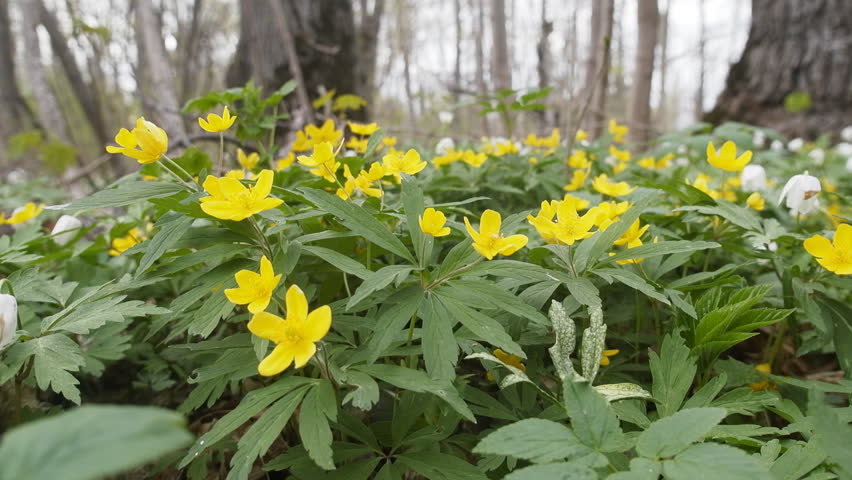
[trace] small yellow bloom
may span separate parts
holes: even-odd
[[[617,240],[613,244],[618,246],[622,245],[626,245],[627,249],[631,249],[643,245],[641,237],[649,227],[649,225],[640,228],[640,221],[637,219],[625,233]],[[623,264],[636,264],[642,262],[645,258],[633,258],[635,259],[620,260],[616,263]],[[615,253],[610,253],[611,257]]]
[[[600,362],[600,366],[607,366],[611,363],[609,358],[616,355],[620,353],[620,350],[616,349],[610,350],[604,350],[601,357]]]
[[[760,211],[764,210],[765,206],[765,200],[759,192],[754,192],[747,198],[746,202],[747,206],[755,210]]]
[[[509,154],[517,154],[519,151],[518,147],[512,140],[508,140],[505,142],[496,144],[494,150],[494,155],[500,157]]]
[[[575,135],[575,140],[578,141],[586,140],[588,137],[588,133],[582,129],[578,129]]]
[[[593,188],[600,193],[610,196],[615,197],[623,196],[628,194],[635,190],[635,188],[630,186],[627,182],[614,182],[609,179],[608,175],[604,174],[601,174],[594,179],[592,183]]]
[[[248,305],[249,312],[256,313],[264,311],[270,302],[274,291],[281,279],[282,275],[275,275],[271,263],[265,255],[260,259],[260,272],[256,273],[249,270],[241,270],[234,275],[239,288],[227,288],[224,292],[229,301],[237,305]]]
[[[284,157],[276,160],[275,171],[281,171],[290,167],[294,163],[295,159],[295,154],[291,151]]]
[[[300,130],[295,133],[296,137],[293,143],[290,148],[294,152],[303,152],[311,150],[312,144],[304,132]]]
[[[595,224],[600,231],[604,231],[612,224],[620,219],[620,215],[624,214],[632,206],[629,202],[625,201],[617,203],[613,201],[608,201],[599,203],[594,209],[597,214],[595,221]]]
[[[629,164],[626,162],[619,162],[614,166],[613,167],[613,174],[616,175],[622,172],[627,169]]]
[[[140,116],[136,123],[136,127],[132,131],[122,128],[114,138],[119,147],[110,145],[106,147],[106,151],[110,153],[121,153],[128,157],[136,159],[140,164],[146,164],[156,162],[162,155],[168,151],[168,138],[165,131]]]
[[[753,390],[756,391],[772,390],[776,388],[773,384],[766,380],[755,383],[749,384],[748,387]],[[768,374],[771,374],[771,367],[769,363],[763,363],[757,365],[754,367],[756,371]]]
[[[583,187],[585,181],[589,175],[589,170],[582,170],[578,169],[573,171],[571,182],[562,188],[566,191],[574,191],[578,190]]]
[[[628,127],[625,125],[619,125],[615,119],[611,119],[609,122],[608,129],[609,133],[613,136],[613,141],[619,143],[624,143],[624,137],[628,132]]]
[[[613,145],[609,145],[609,153],[620,162],[629,162],[631,159],[631,153],[627,150],[620,150]]]
[[[317,145],[327,141],[333,145],[337,145],[343,135],[343,131],[335,129],[334,121],[328,118],[319,129],[314,125],[306,125],[305,132],[311,145]]]
[[[357,153],[362,154],[366,152],[369,140],[365,138],[363,140],[353,136],[354,137],[350,137],[345,146],[350,149]]]
[[[526,368],[521,357],[511,354],[507,353],[501,349],[496,349],[493,351],[493,355],[505,364],[516,368],[525,373]],[[489,372],[486,377],[490,382],[495,380],[492,374]]]
[[[9,224],[11,225],[24,223],[38,216],[43,210],[43,204],[37,206],[34,202],[28,202],[22,207],[17,208],[8,219],[4,218],[5,216],[0,212],[0,225],[4,224]]]
[[[375,123],[365,124],[352,122],[348,122],[348,125],[353,134],[363,136],[369,136],[376,132],[380,127]]]
[[[839,275],[848,275],[852,274],[852,226],[845,224],[840,224],[835,232],[833,242],[830,241],[821,235],[815,235],[809,238],[804,241],[804,247],[806,251],[816,258],[818,263],[828,270]]]
[[[246,175],[245,171],[241,169],[235,169],[228,171],[225,175],[225,177],[237,180],[241,180],[245,179]]]
[[[423,213],[419,218],[419,224],[422,232],[435,237],[440,237],[448,235],[450,232],[450,227],[445,227],[446,219],[444,213],[430,207],[425,209]]]
[[[272,352],[262,360],[258,366],[258,374],[265,376],[278,375],[292,364],[297,368],[303,368],[316,352],[315,342],[319,342],[329,331],[333,313],[328,305],[324,305],[310,312],[306,296],[298,286],[294,285],[286,291],[286,319],[264,312],[255,313],[248,325],[249,331],[256,336],[272,341],[276,345]]]
[[[248,171],[252,171],[257,165],[259,161],[259,155],[257,152],[253,152],[247,155],[240,147],[237,150],[238,162],[244,169]]]
[[[484,153],[477,153],[472,150],[466,150],[461,154],[461,159],[463,162],[476,168],[480,168],[483,163],[487,160],[488,156]]]
[[[255,186],[246,188],[239,180],[233,178],[208,176],[203,185],[204,189],[211,195],[200,199],[201,207],[204,212],[216,218],[225,220],[240,221],[260,212],[275,208],[284,201],[270,196],[274,173],[270,170],[264,170],[259,173]]]
[[[375,181],[371,179],[375,177],[368,172],[362,170],[357,177],[353,176],[350,171],[348,165],[344,165],[344,175],[346,179],[342,189],[338,187],[337,195],[344,200],[348,200],[356,190],[360,191],[366,195],[377,198],[382,196],[383,192],[380,188],[373,187],[372,183],[381,178],[381,174]]]
[[[123,237],[113,239],[111,243],[111,249],[107,252],[111,256],[118,256],[130,248],[142,241],[143,237],[137,228],[133,228]]]
[[[578,150],[571,154],[568,160],[568,164],[571,168],[580,169],[584,169],[590,167],[591,163],[589,159],[586,151],[582,150]]]
[[[738,157],[736,155],[736,146],[734,142],[730,141],[726,141],[723,145],[721,149],[717,152],[712,142],[709,142],[707,148],[707,161],[713,166],[726,171],[737,172],[743,170],[745,166],[749,163],[752,157],[752,152],[748,150]]]
[[[413,175],[423,170],[426,166],[426,162],[421,160],[420,154],[415,149],[409,149],[404,155],[400,153],[391,153],[383,157],[383,165],[386,175],[394,175],[399,183],[401,179],[401,174],[404,173],[409,175]]]
[[[397,145],[397,138],[393,136],[387,136],[382,139],[382,144],[389,147],[393,147]]]
[[[337,182],[336,171],[340,168],[340,163],[336,161],[336,156],[332,144],[328,142],[324,142],[314,145],[312,156],[298,156],[298,162],[302,165],[308,167],[315,167],[309,172],[315,175],[322,177],[330,182]]]
[[[206,120],[200,117],[198,119],[198,123],[203,130],[213,133],[221,132],[230,128],[238,117],[234,116],[231,116],[228,107],[225,105],[222,116],[211,113],[208,115]]]
[[[516,252],[525,246],[529,239],[524,235],[516,234],[504,238],[500,231],[502,220],[501,216],[498,212],[489,209],[482,213],[479,228],[479,232],[473,229],[467,217],[463,218],[468,232],[473,241],[473,248],[479,253],[489,260],[493,259],[497,254],[508,256]]]

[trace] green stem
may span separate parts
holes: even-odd
[[[413,336],[415,328],[417,316],[415,312],[410,321],[410,324],[406,344],[408,348],[410,348],[413,340]],[[412,353],[409,357],[407,363],[407,368],[415,368],[416,355]]]
[[[190,183],[182,178],[177,172],[180,172],[188,178],[190,182],[193,180],[193,177],[174,161],[164,154],[161,160],[161,165],[168,171],[178,179],[179,181],[192,190],[195,191],[199,190],[199,187]]]
[[[441,284],[454,276],[467,270],[471,268],[481,262],[485,257],[481,257],[473,262],[462,267],[460,267],[452,271],[435,281],[425,286],[424,289],[428,291],[437,286]]]
[[[256,221],[253,217],[249,217],[249,223],[253,229],[261,248],[269,261],[272,262],[273,260],[272,248]]]
[[[216,175],[224,175],[224,133],[220,131],[220,144],[219,155],[217,165],[217,170]]]

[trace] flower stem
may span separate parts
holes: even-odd
[[[456,275],[465,271],[471,268],[481,262],[485,257],[481,257],[476,260],[462,267],[460,267],[448,273],[442,277],[435,281],[425,286],[424,289],[428,291],[437,286],[443,283]]]
[[[222,175],[224,172],[224,133],[220,131],[220,144],[219,155],[217,165],[217,175]]]

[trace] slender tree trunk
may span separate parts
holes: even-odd
[[[485,77],[485,60],[484,47],[485,25],[485,11],[484,0],[476,0],[476,4],[471,6],[477,11],[476,25],[475,52],[476,74],[476,86],[478,93],[484,95],[489,89]],[[487,116],[480,116],[482,129],[485,135],[490,135],[490,129]]]
[[[368,12],[366,2],[362,6],[362,20],[357,33],[357,41],[360,60],[358,64],[360,78],[358,83],[359,95],[367,101],[367,117],[372,110],[376,93],[376,74],[378,59],[378,39],[385,8],[385,0],[375,0],[372,12]]]
[[[538,80],[538,88],[544,88],[552,86],[551,72],[552,60],[549,45],[549,39],[553,29],[553,23],[547,20],[546,6],[548,1],[542,0],[541,13],[541,28],[539,40],[537,44],[537,51],[538,61],[537,66]],[[553,110],[543,110],[539,112],[538,117],[542,127],[544,128],[553,123]]]
[[[774,128],[789,136],[812,138],[827,132],[836,133],[852,122],[852,58],[850,46],[852,39],[852,2],[844,0],[752,0],[752,21],[747,42],[740,59],[729,71],[724,90],[718,99],[715,109],[705,116],[706,120],[716,123],[729,120],[739,121]],[[784,99],[793,92],[806,92],[812,101],[810,107],[792,114],[784,108]]]
[[[279,38],[284,47],[287,57],[287,62],[292,78],[297,82],[296,89],[297,97],[305,119],[310,123],[315,123],[314,111],[308,96],[304,78],[293,38],[288,24],[288,20],[282,3],[272,1],[270,4],[275,22],[278,30]]]
[[[411,30],[410,19],[408,16],[410,12],[407,0],[399,0],[397,15],[397,37],[402,54],[403,66],[403,78],[408,110],[408,116],[409,128],[413,133],[416,129],[416,124],[415,101],[410,70],[412,41],[411,43]]]
[[[39,23],[39,12],[36,4],[28,1],[19,1],[19,8],[22,18],[21,36],[27,54],[23,56],[27,83],[32,94],[38,115],[44,130],[48,137],[68,143],[69,139],[65,120],[53,91],[49,85],[42,59],[37,30]]]
[[[189,29],[185,37],[185,41],[183,51],[183,60],[180,67],[181,75],[180,100],[186,100],[193,96],[195,92],[194,87],[197,87],[196,76],[198,62],[197,53],[199,41],[201,20],[203,8],[203,0],[194,0],[193,5]]]
[[[704,88],[706,73],[706,24],[704,16],[705,8],[705,0],[699,0],[699,20],[700,24],[699,35],[698,55],[699,61],[699,72],[697,85],[693,101],[693,113],[696,121],[700,121],[704,113],[703,103],[704,97]]]
[[[653,81],[654,63],[659,17],[659,13],[656,0],[638,0],[637,16],[638,26],[638,34],[634,73],[629,112],[629,120],[631,140],[641,144],[647,143],[652,134],[650,96]]]
[[[491,3],[492,39],[492,77],[495,90],[512,89],[511,67],[509,57],[506,23],[505,6],[505,0],[493,0]]]
[[[6,161],[6,148],[9,138],[19,132],[28,128],[29,123],[33,120],[30,112],[19,91],[15,74],[14,53],[15,52],[9,16],[8,0],[0,0],[0,161]]]
[[[593,138],[600,136],[606,123],[607,115],[606,106],[610,61],[611,41],[613,28],[614,0],[597,0],[592,3],[592,21],[590,58],[587,63],[586,82],[586,95],[591,97],[589,110],[585,119],[586,128]]]
[[[668,0],[664,0],[665,6],[660,16],[659,36],[660,50],[658,83],[659,99],[659,107],[657,113],[657,119],[655,123],[662,131],[668,130],[670,123],[668,119],[667,75],[668,65],[668,13],[669,11]]]

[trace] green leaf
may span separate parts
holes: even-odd
[[[614,255],[601,261],[600,263],[612,262],[640,258],[651,258],[657,256],[672,254],[685,253],[721,247],[721,245],[715,242],[693,241],[664,241],[656,243],[650,243],[620,251]]]
[[[821,310],[826,313],[831,320],[834,334],[832,338],[834,344],[837,357],[841,367],[848,377],[852,377],[852,309],[845,303],[826,297],[820,297],[817,301]]]
[[[772,478],[768,471],[755,459],[743,451],[729,446],[708,443],[692,446],[678,455],[672,460],[664,461],[663,466],[663,471],[665,478],[673,480],[771,480]]]
[[[424,291],[420,288],[413,286],[400,291],[386,300],[376,319],[372,334],[367,345],[368,359],[370,363],[375,362],[385,351],[388,346],[392,343],[394,338],[417,312],[424,297]]]
[[[414,264],[415,260],[398,237],[389,231],[387,227],[361,207],[345,201],[334,195],[315,189],[303,188],[298,191],[309,201],[321,209],[336,216],[346,226],[359,235],[381,247],[405,259]]]
[[[158,259],[182,237],[191,226],[194,220],[193,218],[177,214],[168,214],[159,219],[155,226],[160,229],[153,238],[144,242],[146,248],[145,253],[140,261],[136,271],[137,276],[149,269]]]
[[[692,384],[697,368],[695,361],[680,335],[674,333],[666,336],[663,342],[659,356],[655,351],[649,351],[649,362],[653,380],[652,387],[652,394],[657,405],[657,410],[660,417],[667,417],[677,412]]]
[[[596,234],[589,238],[582,241],[576,250],[573,258],[574,266],[578,274],[584,273],[587,268],[593,267],[600,257],[610,251],[613,243],[623,235],[633,223],[657,198],[655,192],[641,191],[634,194],[635,204],[622,215],[620,220],[612,224],[604,231]]]
[[[493,318],[469,307],[460,301],[456,299],[445,296],[440,289],[435,289],[434,293],[436,298],[442,303],[450,315],[473,333],[477,338],[487,342],[511,354],[526,358],[526,355],[521,348],[506,331],[502,324]]]
[[[705,215],[716,215],[721,217],[738,226],[750,231],[762,232],[762,227],[759,216],[752,209],[745,207],[723,200],[717,200],[717,206],[712,206],[690,205],[674,209],[675,212],[682,211],[696,211]]]
[[[310,457],[317,465],[326,470],[331,470],[335,468],[331,446],[333,438],[329,423],[329,418],[323,410],[318,397],[318,389],[314,388],[306,396],[301,408],[299,416],[299,436]]]
[[[75,386],[80,383],[70,372],[77,372],[85,363],[81,350],[78,344],[63,334],[53,334],[34,338],[25,344],[33,349],[34,359],[33,369],[38,387],[41,391],[49,388],[62,395],[67,399],[79,405],[81,401],[79,389]]]
[[[0,478],[21,480],[34,479],[89,480],[119,474],[154,460],[189,443],[193,438],[186,430],[184,418],[174,412],[154,407],[88,405],[55,416],[31,422],[6,432],[0,445]]]
[[[364,158],[368,158],[373,155],[376,150],[386,135],[384,130],[380,128],[373,133],[370,137],[368,141],[366,149],[364,154]]]
[[[516,470],[504,477],[504,480],[527,480],[531,479],[540,480],[597,480],[599,477],[595,471],[587,466],[568,463],[552,463],[554,464],[536,465]]]
[[[703,439],[727,414],[726,410],[719,408],[695,408],[680,411],[671,416],[656,421],[639,436],[636,447],[637,453],[648,458],[662,458],[671,457],[686,449],[690,445]]]
[[[488,478],[473,465],[457,457],[434,451],[422,451],[420,452],[409,452],[396,456],[397,462],[411,469],[429,480],[487,480]]]
[[[844,410],[830,408],[825,402],[824,395],[814,391],[810,391],[808,405],[809,417],[813,426],[817,444],[833,463],[837,465],[836,470],[840,478],[852,478],[852,459],[849,455],[849,446],[852,442],[852,425],[849,424],[848,417],[841,419],[839,412]]]
[[[476,419],[455,388],[449,381],[431,378],[424,372],[389,364],[375,364],[353,367],[360,371],[382,380],[399,388],[416,392],[427,393],[437,396],[445,401],[455,410],[465,418],[475,423]]]
[[[343,381],[347,384],[355,387],[355,390],[348,392],[344,397],[342,401],[343,404],[351,402],[354,407],[366,411],[370,410],[379,400],[379,389],[378,385],[372,377],[361,372],[353,370],[349,370],[344,373]]]
[[[641,292],[647,296],[667,305],[671,304],[667,297],[638,275],[624,268],[603,268],[591,270],[593,273],[610,282],[614,279],[632,288]]]
[[[362,279],[366,279],[374,274],[363,265],[357,261],[336,251],[322,247],[307,245],[303,245],[301,249],[327,262],[340,270],[349,274],[354,275]]]
[[[477,300],[475,307],[488,310],[495,309],[502,310],[527,319],[540,325],[549,325],[548,319],[532,306],[527,304],[512,293],[497,286],[492,282],[484,280],[451,280],[434,291],[442,296],[451,298],[463,302],[471,302],[472,298]]]
[[[623,450],[625,441],[617,416],[603,396],[595,391],[587,382],[563,381],[564,403],[574,432],[581,442],[599,452],[613,452]]]
[[[383,289],[395,281],[399,282],[405,279],[414,268],[406,265],[388,265],[372,273],[371,271],[347,302],[346,309],[349,310],[373,293]]]
[[[115,188],[105,189],[98,192],[91,196],[76,200],[69,204],[46,207],[59,210],[70,211],[75,211],[99,208],[116,207],[124,206],[144,200],[171,196],[179,192],[186,191],[184,186],[174,183],[147,181],[136,181],[122,184]]]
[[[545,463],[589,454],[593,451],[581,443],[572,430],[558,423],[548,420],[532,418],[519,421],[500,428],[484,437],[473,450],[474,453],[506,456],[510,456],[539,463]]]
[[[432,378],[452,380],[456,375],[455,367],[458,361],[459,348],[453,331],[454,321],[444,305],[433,296],[428,296],[421,313],[423,321],[421,329],[421,342],[426,370]]]

